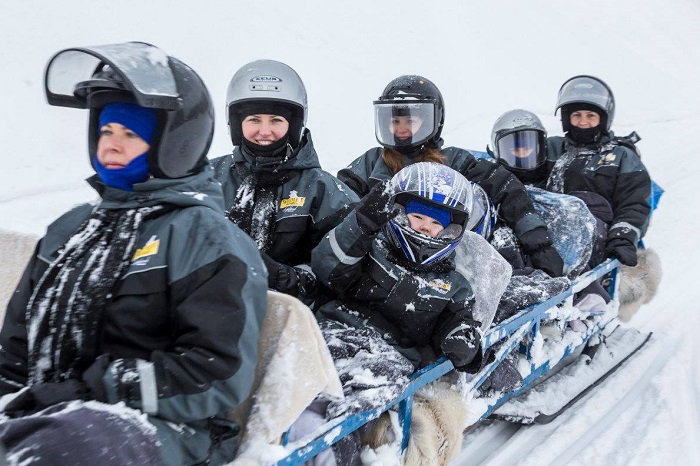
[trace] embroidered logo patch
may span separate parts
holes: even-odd
[[[305,203],[305,197],[301,197],[295,196],[296,197],[291,197],[286,199],[282,199],[280,204],[280,208],[283,209],[289,207],[300,207],[304,205]]]
[[[600,165],[613,162],[616,160],[616,155],[613,153],[609,153],[601,157],[601,158],[598,162],[599,166]]]
[[[438,291],[445,293],[450,291],[451,289],[451,283],[445,282],[441,280],[435,280],[428,282],[430,286]]]
[[[156,237],[154,234],[143,247],[137,250],[132,258],[132,262],[133,262],[140,258],[157,254],[159,249],[160,240],[156,239]]]

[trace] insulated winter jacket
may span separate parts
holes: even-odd
[[[105,186],[94,176],[89,181],[102,197],[97,205],[81,205],[65,214],[49,226],[25,272],[9,305],[0,336],[0,394],[15,392],[25,385],[28,379],[27,358],[28,354],[27,303],[44,272],[63,246],[95,209],[124,209],[161,205],[166,207],[165,213],[142,223],[138,232],[136,253],[105,306],[98,336],[96,354],[110,356],[114,364],[128,364],[135,369],[130,378],[115,379],[111,370],[106,370],[102,378],[109,403],[123,402],[156,418],[175,423],[191,423],[201,428],[203,420],[222,413],[243,401],[250,392],[256,361],[259,329],[266,311],[266,272],[254,242],[224,217],[219,184],[213,180],[211,167],[207,166],[200,173],[181,179],[151,179],[134,186],[134,191],[123,191]]]
[[[314,250],[312,256],[312,267],[320,281],[338,293],[342,306],[337,301],[328,303],[317,312],[319,316],[336,320],[355,327],[360,327],[366,322],[379,330],[382,335],[403,354],[409,356],[402,349],[417,347],[423,357],[423,364],[433,362],[424,358],[446,353],[456,367],[468,370],[478,368],[481,360],[480,334],[477,330],[480,324],[473,317],[474,294],[466,278],[455,270],[454,262],[442,260],[438,266],[417,271],[400,264],[381,232],[371,235],[364,233],[358,224],[356,211],[352,211],[337,228],[332,230]],[[433,352],[426,352],[420,347],[429,347]],[[409,357],[415,365],[415,358]]]
[[[484,158],[475,158],[469,151],[455,147],[448,147],[440,150],[447,165],[464,175],[468,180],[478,183],[486,192],[498,210],[498,217],[514,230],[519,239],[524,232],[547,227],[536,212],[522,183],[510,172],[498,164]],[[383,147],[374,147],[352,162],[349,166],[338,173],[338,178],[353,190],[361,197],[367,194],[373,185],[380,181],[391,179],[394,175],[382,159]],[[414,163],[418,160],[405,157],[405,165]]]
[[[311,259],[311,251],[321,240],[323,236],[340,222],[348,212],[353,204],[359,200],[353,191],[321,168],[311,137],[310,132],[306,130],[298,152],[280,165],[272,174],[280,182],[276,186],[276,206],[274,212],[269,213],[273,222],[269,248],[265,251],[273,260],[288,266],[296,266],[309,263]],[[215,178],[220,181],[223,189],[225,210],[229,211],[233,207],[239,189],[247,175],[255,169],[238,146],[231,154],[211,160],[215,170]],[[280,274],[286,283],[269,284],[273,289],[300,297],[294,291],[297,287],[291,273]]]
[[[599,194],[609,202],[613,209],[613,218],[608,231],[608,238],[623,236],[634,245],[646,233],[650,213],[651,179],[639,156],[632,150],[617,143],[614,135],[612,130],[595,145],[579,145],[569,138],[559,137],[549,137],[547,141],[547,161],[549,176],[552,177],[554,164],[568,152],[573,154],[574,158],[563,174],[563,193],[568,194],[577,191],[589,191]]]

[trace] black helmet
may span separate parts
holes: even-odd
[[[510,171],[518,175],[529,173],[537,170],[546,163],[546,141],[547,133],[539,118],[534,113],[520,109],[516,109],[504,113],[496,121],[492,129],[490,153],[497,161]]]
[[[607,133],[610,129],[614,118],[615,108],[615,102],[613,93],[609,86],[603,81],[597,77],[586,75],[578,75],[567,80],[561,87],[559,91],[555,112],[561,109],[561,117],[563,132],[570,132],[571,126],[569,117],[572,111],[587,109],[591,109],[600,115],[601,121],[600,127]]]
[[[264,113],[272,113],[275,106],[283,107],[291,113],[291,118],[289,130],[289,142],[295,150],[300,142],[306,123],[308,110],[307,93],[303,82],[295,70],[282,62],[271,60],[257,60],[241,67],[233,76],[228,86],[226,107],[227,111],[227,121],[232,142],[236,146],[241,146],[242,136],[240,112],[244,107],[250,105],[269,109]]]
[[[158,115],[157,129],[148,153],[149,173],[156,178],[179,178],[196,173],[207,160],[206,156],[213,137],[214,123],[214,110],[208,90],[199,76],[185,64],[152,45],[139,42],[129,42],[120,44],[65,49],[55,54],[49,61],[45,74],[45,91],[49,105],[89,109],[89,157],[95,156],[97,146],[99,114],[103,106],[112,102],[128,102],[156,110]]]
[[[469,221],[473,204],[473,186],[463,175],[445,165],[432,162],[419,162],[408,165],[394,175],[392,182],[395,192],[395,204],[400,213],[382,228],[390,244],[412,262],[424,265],[439,261],[447,257],[456,247],[469,227]],[[413,230],[406,215],[406,205],[411,199],[448,212],[450,222],[434,239],[428,236]]]
[[[374,101],[375,117],[375,133],[378,141],[382,146],[395,149],[407,154],[419,151],[427,146],[440,147],[440,137],[444,123],[444,101],[438,88],[429,80],[423,77],[415,75],[405,75],[392,80],[385,88],[378,100]],[[392,125],[396,117],[403,117],[416,125],[406,138],[397,137]]]

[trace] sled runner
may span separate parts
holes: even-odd
[[[651,333],[642,333],[634,329],[617,326],[599,345],[584,348],[572,354],[577,358],[541,383],[535,382],[527,392],[498,408],[490,417],[523,424],[539,423],[544,424],[551,421],[616,370],[628,359],[636,353],[651,338]]]

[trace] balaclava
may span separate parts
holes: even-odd
[[[129,103],[117,102],[108,104],[101,110],[97,131],[105,125],[111,123],[118,123],[129,129],[150,145],[153,139],[157,123],[157,114],[155,110]],[[133,191],[133,184],[145,181],[149,175],[148,158],[148,151],[133,159],[126,167],[114,169],[108,169],[101,164],[95,154],[93,158],[93,167],[104,184],[116,188],[129,191]]]
[[[562,127],[565,133],[574,141],[581,144],[592,144],[597,142],[605,131],[607,120],[607,116],[602,109],[594,105],[587,103],[571,103],[563,106],[561,110],[562,122]],[[570,115],[577,111],[591,111],[597,113],[600,117],[600,122],[598,126],[590,128],[578,128],[570,123]]]

